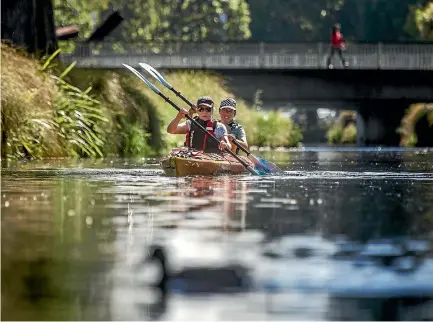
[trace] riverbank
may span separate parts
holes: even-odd
[[[87,70],[64,66],[55,58],[48,61],[39,62],[21,52],[2,43],[1,47],[2,97],[2,157],[11,159],[59,157],[95,157],[116,156],[127,157],[140,156],[147,157],[164,155],[175,146],[183,145],[183,136],[168,135],[164,129],[177,112],[151,91],[136,77],[124,70]],[[238,120],[245,126],[250,145],[267,146],[296,146],[302,139],[301,130],[288,119],[281,118],[277,112],[265,113],[254,109],[238,98]],[[200,72],[175,72],[163,75],[187,97],[194,101],[201,95],[211,95],[217,104],[225,97],[233,96],[229,89],[225,87],[224,80],[217,75]]]

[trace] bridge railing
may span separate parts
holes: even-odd
[[[314,69],[326,67],[326,59],[330,51],[329,45],[325,43],[309,43],[303,44],[279,43],[103,43],[101,44],[79,44],[73,53],[61,55],[66,62],[77,61],[79,66],[86,67],[112,68],[121,67],[124,62],[135,66],[140,62],[146,62],[156,67],[192,69],[196,68],[223,69]],[[348,44],[344,54],[351,67],[357,69],[404,69],[433,70],[433,44],[380,44]],[[335,54],[333,61],[336,67],[340,67],[339,57]]]

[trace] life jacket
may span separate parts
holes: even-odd
[[[190,129],[186,135],[185,146],[208,153],[220,153],[219,146],[214,140],[210,138],[208,134],[203,132],[195,123],[191,122]],[[197,116],[193,119],[201,125],[211,134],[215,136],[214,132],[217,125],[217,121],[210,120],[206,121],[201,120]]]

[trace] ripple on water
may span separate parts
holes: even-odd
[[[285,171],[283,175],[277,178],[282,180],[293,179],[344,179],[348,180],[353,179],[371,179],[382,180],[386,179],[419,180],[425,180],[429,181],[433,180],[433,173],[402,172],[362,172],[340,171]]]

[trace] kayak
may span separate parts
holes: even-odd
[[[204,175],[235,174],[240,174],[248,172],[244,166],[231,155],[227,153],[216,154],[212,153],[204,153],[200,151],[193,150],[186,148],[182,148],[171,151],[172,152],[160,160],[160,164],[165,173],[170,176],[181,176]],[[254,165],[247,157],[239,156],[243,161],[252,167],[254,167]]]

